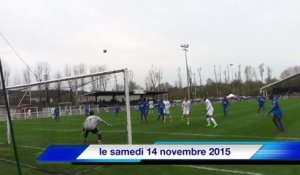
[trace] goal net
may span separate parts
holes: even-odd
[[[132,144],[129,96],[127,73],[127,69],[121,69],[112,71],[98,72],[82,75],[72,76],[48,80],[22,85],[7,87],[10,108],[13,122],[16,127],[14,127],[17,143],[21,145],[32,145],[43,148],[51,144],[82,144],[82,125],[89,112],[93,111],[105,121],[113,125],[113,127],[99,125],[104,136],[104,143],[111,144]],[[120,104],[123,111],[118,118],[114,117],[114,106],[116,103]],[[1,126],[6,125],[6,112],[1,105],[0,114]],[[86,142],[92,144],[96,143],[96,136],[91,134]],[[53,120],[56,116],[59,120]],[[10,143],[10,137],[6,140]]]

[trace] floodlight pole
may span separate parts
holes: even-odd
[[[189,44],[181,44],[183,45],[179,45],[183,48],[183,50],[185,53],[185,61],[186,65],[187,79],[187,86],[188,98],[189,100],[191,96],[190,95],[190,78],[188,66],[187,59],[187,55]]]

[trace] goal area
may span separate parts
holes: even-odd
[[[114,111],[114,106],[117,102],[125,112],[124,115],[124,131],[128,137],[126,139],[128,144],[132,144],[131,118],[130,109],[129,90],[128,73],[128,69],[118,69],[120,70],[107,71],[91,73],[83,75],[72,76],[44,81],[7,87],[6,89],[11,113],[12,121],[25,121],[34,120],[39,121],[46,118],[46,124],[50,125],[51,120],[56,114],[62,119],[69,118],[71,122],[73,118],[80,116],[82,121],[88,112],[93,110],[97,114],[104,115],[105,113]],[[7,116],[4,107],[0,107],[0,121],[7,124]],[[7,142],[11,144],[9,125],[7,125]],[[81,130],[82,123],[77,123],[73,124],[78,126],[77,130]],[[53,126],[54,129],[60,126]],[[118,91],[117,95],[113,94]],[[58,129],[63,130],[63,128]]]

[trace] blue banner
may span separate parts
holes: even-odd
[[[152,145],[50,145],[41,155],[37,160],[40,163],[46,162],[57,163],[138,163],[157,162],[164,161],[170,163],[178,163],[186,161],[200,162],[203,161],[220,162],[229,161],[233,162],[236,161],[240,161],[252,163],[258,161],[269,161],[300,162],[300,142],[157,142]]]

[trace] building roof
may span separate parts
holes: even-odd
[[[121,96],[125,95],[124,91],[95,91],[81,95],[84,96],[94,96],[98,97],[99,96]],[[137,93],[133,91],[131,91],[130,90],[129,95],[135,95],[148,96],[152,96],[166,94],[169,92],[165,91],[146,91],[143,93]]]
[[[267,85],[260,88],[260,91],[262,91],[275,86],[279,84],[287,81],[291,79],[293,79],[297,77],[300,77],[300,72],[295,74],[294,74],[290,76],[277,81]]]

